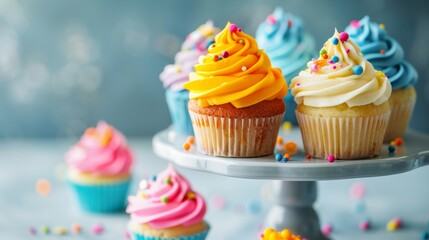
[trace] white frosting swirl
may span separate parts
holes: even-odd
[[[292,94],[298,104],[315,107],[327,107],[336,106],[345,103],[350,107],[371,104],[380,105],[388,100],[392,91],[390,83],[382,72],[374,70],[373,66],[363,58],[359,48],[344,32],[340,34],[335,30],[334,36],[327,41],[321,51],[319,59],[308,62],[307,65],[308,69],[300,72],[299,76],[293,79],[291,84]],[[353,69],[359,66],[363,69],[361,74],[355,73]],[[337,45],[333,43],[335,37],[338,41]]]

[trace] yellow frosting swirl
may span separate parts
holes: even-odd
[[[336,106],[345,103],[350,107],[371,104],[380,105],[388,100],[392,91],[390,83],[383,72],[374,70],[373,66],[363,58],[359,48],[353,41],[349,39],[346,33],[339,34],[335,29],[334,36],[327,41],[321,51],[319,59],[308,62],[308,69],[300,72],[299,76],[295,77],[291,83],[292,94],[298,104],[315,107],[327,107]]]
[[[206,56],[202,56],[199,60],[199,64],[195,65],[195,72],[189,75],[189,82],[185,83],[184,87],[190,91],[190,99],[197,100],[200,106],[205,107],[215,105],[219,105],[230,103],[237,108],[244,108],[256,104],[265,100],[282,99],[287,93],[287,84],[279,68],[272,68],[270,60],[264,52],[258,48],[257,44],[255,39],[241,31],[235,24],[228,23],[224,29],[216,36],[215,43],[210,46]]]

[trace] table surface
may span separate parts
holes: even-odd
[[[7,141],[0,142],[0,239],[126,239],[124,235],[129,217],[125,214],[97,215],[84,213],[77,208],[69,190],[63,180],[65,167],[64,162],[64,154],[74,141],[65,139],[63,140],[41,140]],[[378,239],[420,239],[421,232],[429,229],[429,189],[426,185],[429,181],[429,167],[423,167],[406,173],[381,177],[324,181],[319,182],[319,196],[314,208],[318,211],[322,226],[331,223],[334,229],[331,239]],[[268,181],[234,178],[190,170],[178,167],[179,171],[190,180],[194,188],[204,196],[209,204],[206,220],[213,226],[207,240],[257,239],[266,214],[270,206]],[[139,180],[157,173],[165,168],[169,163],[153,154],[151,138],[129,139],[130,146],[134,149],[136,160],[133,183],[131,189],[131,194],[136,191]],[[72,234],[59,237],[53,234],[46,236],[39,233],[35,236],[30,235],[28,230],[31,226],[38,228],[46,224],[52,229],[58,226],[70,227],[71,223],[79,223],[84,228],[80,235]],[[349,193],[351,185],[362,182],[366,187],[366,196],[361,200],[367,208],[362,214],[355,211],[358,200],[352,198]],[[35,190],[36,181],[42,178],[48,179],[52,185],[52,192],[47,196],[39,196]],[[404,228],[393,232],[387,232],[385,228],[388,221],[395,217],[401,217],[404,222]],[[103,235],[95,236],[89,232],[89,228],[98,222],[106,226]],[[370,231],[362,232],[358,229],[358,223],[369,218],[374,225]]]

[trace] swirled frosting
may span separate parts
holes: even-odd
[[[388,100],[392,91],[390,83],[382,72],[374,70],[373,66],[363,58],[359,48],[349,37],[347,33],[343,32],[340,35],[336,30],[334,36],[326,42],[320,53],[319,59],[310,61],[307,65],[308,69],[301,71],[299,75],[292,80],[291,86],[294,97],[297,104],[303,104],[307,106],[318,107],[329,107],[346,103],[349,107],[371,104],[380,105]]]
[[[181,50],[176,54],[175,59],[175,64],[166,65],[163,71],[160,75],[160,78],[163,84],[164,88],[168,88],[173,91],[180,91],[184,89],[183,84],[188,81],[189,73],[194,70],[194,65],[198,63],[198,58],[201,56],[206,54],[208,48],[214,41],[214,37],[219,31],[219,29],[215,27],[211,21],[207,21],[206,23],[202,25],[197,29],[189,34],[186,38],[182,45]]]
[[[307,63],[312,57],[316,56],[316,53],[314,40],[308,33],[304,31],[304,26],[301,19],[291,14],[284,12],[282,8],[277,7],[271,16],[270,14],[265,21],[259,25],[256,34],[256,39],[259,46],[267,53],[272,63],[272,65],[281,69],[287,81],[290,83],[291,79],[296,76],[299,72],[305,68]]]
[[[176,171],[170,163],[167,169],[156,176],[156,178],[149,181],[143,180],[140,184],[140,188],[136,196],[129,196],[128,200],[129,202],[126,212],[130,214],[132,222],[140,224],[148,224],[155,229],[163,229],[178,226],[187,226],[201,222],[206,212],[206,205],[204,199],[197,193],[193,191],[188,181]]]
[[[404,53],[400,44],[394,39],[389,36],[386,32],[383,24],[378,24],[374,22],[370,22],[370,17],[366,16],[359,21],[353,20],[346,29],[350,36],[360,47],[365,59],[372,63],[375,69],[383,71],[387,75],[393,90],[407,87],[416,83],[418,76],[416,70],[411,64],[404,60]]]
[[[228,23],[224,29],[216,36],[215,43],[209,47],[207,55],[200,58],[199,64],[195,65],[195,72],[189,75],[189,82],[185,83],[184,87],[190,91],[190,99],[197,100],[200,106],[205,107],[215,105],[220,105],[230,103],[237,108],[244,108],[266,100],[281,99],[287,94],[287,85],[280,69],[276,68],[272,68],[271,63],[266,53],[259,49],[255,39],[241,31],[241,29],[234,24]]]
[[[131,151],[127,145],[125,138],[121,133],[105,122],[102,121],[98,123],[97,128],[88,128],[79,141],[66,153],[66,161],[71,169],[79,172],[86,173],[96,176],[113,176],[126,174],[130,173],[133,162],[133,156]]]

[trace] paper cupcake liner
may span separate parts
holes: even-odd
[[[383,139],[389,118],[390,112],[385,114],[363,117],[347,117],[341,118],[317,117],[310,115],[303,114],[296,110],[296,115],[300,126],[305,152],[317,158],[325,158],[330,154],[334,155],[337,159],[357,159],[373,157],[380,155]]]
[[[129,180],[116,183],[98,185],[87,185],[70,181],[69,180],[69,184],[72,189],[76,195],[79,206],[84,210],[89,212],[104,213],[119,212],[124,210],[126,201],[126,198],[131,180]]]
[[[194,134],[191,120],[189,115],[188,106],[189,96],[189,92],[185,90],[177,92],[172,91],[167,89],[166,94],[166,99],[173,126],[176,131],[177,132],[182,135],[188,136]]]
[[[282,122],[283,114],[270,117],[254,118],[234,118],[210,116],[196,113],[191,111],[190,113],[194,129],[195,137],[198,151],[205,154],[210,155],[228,157],[252,157],[268,155],[273,153],[279,128]]]
[[[410,100],[408,103],[398,104],[390,104],[391,112],[390,118],[384,138],[384,142],[393,140],[397,137],[402,137],[405,133],[409,123],[415,104],[416,100],[415,98]]]
[[[133,239],[136,240],[204,240],[208,234],[210,228],[207,224],[207,228],[204,231],[191,235],[182,236],[174,238],[156,237],[143,235],[143,234],[132,232]]]

